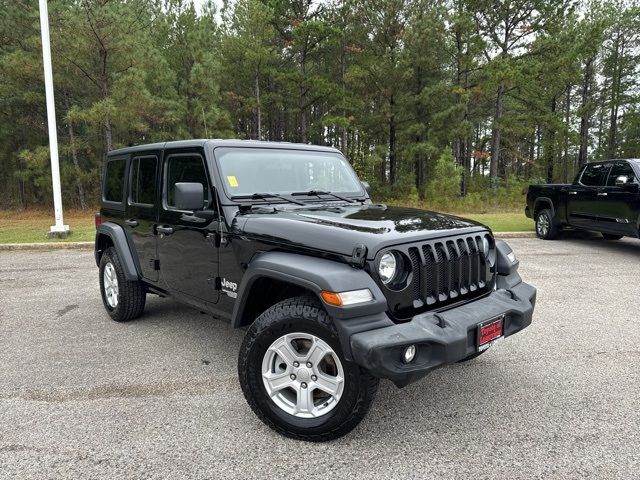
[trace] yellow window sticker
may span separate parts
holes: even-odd
[[[232,175],[226,177],[230,186],[235,188],[239,186],[236,177]]]

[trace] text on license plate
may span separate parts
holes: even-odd
[[[499,317],[478,325],[478,350],[481,351],[487,349],[503,336],[504,317]]]

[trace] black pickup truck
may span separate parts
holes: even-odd
[[[638,179],[640,178],[640,159],[628,159],[589,163],[582,167],[572,184],[555,184],[531,185],[528,190],[525,214],[536,221],[536,232],[539,238],[547,240],[555,238],[561,228],[568,227],[601,232],[604,238],[614,240],[627,236],[638,238],[640,233],[640,192]]]

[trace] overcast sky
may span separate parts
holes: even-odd
[[[203,4],[207,2],[207,0],[193,0],[193,2],[199,10]],[[222,5],[222,0],[213,0],[213,3],[217,5],[219,11]]]

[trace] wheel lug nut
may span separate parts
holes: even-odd
[[[307,362],[306,365],[309,369],[310,368],[312,367],[312,363],[311,362]]]
[[[316,375],[312,375],[311,378],[314,382],[315,381],[317,380],[317,376]]]
[[[293,365],[295,366],[293,367],[297,367],[295,368],[299,367],[299,362],[295,361],[294,361]]]
[[[306,389],[307,387],[307,383],[302,382],[304,383],[301,384],[302,388]]]
[[[291,374],[290,377],[293,381],[294,380],[296,379],[296,375],[295,374]]]

